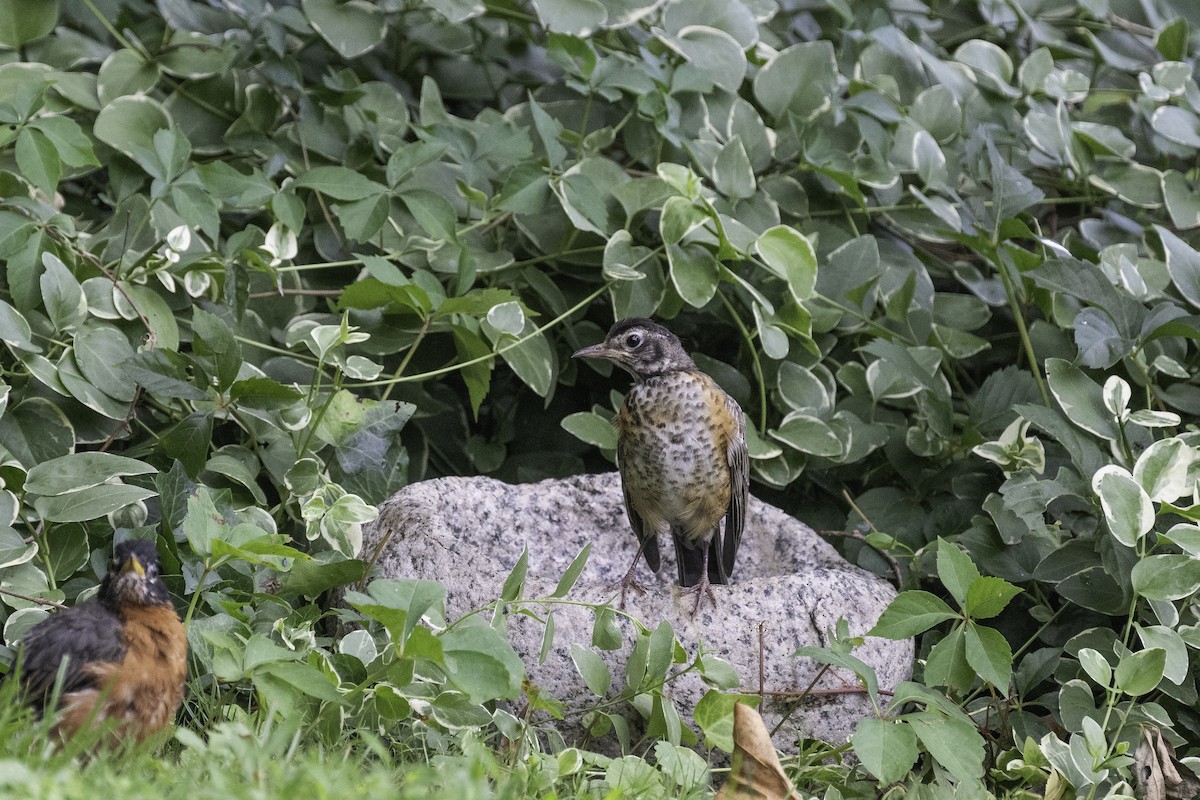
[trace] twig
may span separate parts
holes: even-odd
[[[37,604],[47,606],[51,606],[60,609],[67,609],[66,605],[57,601],[27,595],[6,589],[0,588],[0,594],[13,597]]]
[[[136,413],[137,407],[143,391],[142,385],[138,384],[135,388],[135,396],[131,402],[126,417],[116,427],[99,448],[99,452],[106,452],[112,445],[122,430],[129,428],[132,421]]]
[[[249,293],[248,299],[263,299],[284,296],[336,297],[342,294],[344,290],[320,289],[289,289],[281,288],[277,290]]]
[[[895,576],[896,588],[903,588],[903,574],[898,562],[892,555],[885,550],[872,544],[865,536],[858,532],[834,531],[819,531],[818,533],[825,536],[840,536],[858,540],[875,551],[888,562]],[[857,505],[847,490],[843,489],[843,496],[848,504],[862,519],[869,527],[872,532],[878,532],[878,528],[874,524]]]
[[[788,695],[794,697],[801,699],[812,694],[815,686],[820,680],[830,669],[832,665],[827,663],[822,665],[808,685],[803,691],[798,693],[793,692]],[[774,736],[788,719],[796,708],[793,707],[784,714],[774,728],[771,730],[770,735]]]
[[[758,626],[759,644],[758,674],[759,680],[759,694],[764,696],[765,692],[764,646],[764,629],[765,623],[760,622]]]
[[[865,694],[869,692],[864,686],[848,686],[834,689],[813,689],[802,691],[789,690],[777,691],[758,691],[747,689],[738,689],[742,693],[772,697],[802,699],[811,696],[833,696],[851,694]],[[878,688],[877,692],[882,695],[895,696],[893,691]]]

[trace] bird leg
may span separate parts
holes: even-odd
[[[638,595],[644,595],[646,590],[643,586],[636,581],[635,576],[637,567],[641,559],[646,540],[641,538],[639,546],[630,567],[619,583],[620,591],[620,598],[618,608],[623,610],[625,606],[625,597],[628,590],[633,589]]]
[[[709,549],[705,545],[703,553],[703,567],[700,580],[693,586],[686,589],[685,592],[693,593],[697,596],[692,611],[692,618],[697,614],[703,599],[706,595],[712,603],[715,609],[717,605],[716,597],[712,590],[708,575],[708,569]]]

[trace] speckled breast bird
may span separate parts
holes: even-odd
[[[42,712],[58,714],[53,733],[64,741],[92,725],[104,731],[101,742],[113,746],[127,740],[142,741],[169,725],[182,701],[186,676],[187,643],[185,632],[159,573],[160,563],[156,547],[149,541],[129,540],[117,545],[108,571],[95,598],[49,617],[27,632],[20,645],[15,671],[26,699]],[[49,709],[60,669],[64,672],[57,708]]]
[[[579,350],[573,357],[606,359],[632,374],[636,380],[614,422],[618,432],[617,457],[628,519],[649,567],[656,572],[660,564],[657,534],[669,529],[675,542],[679,585],[692,588],[696,595],[695,614],[705,594],[716,604],[710,584],[728,584],[742,532],[748,497],[748,458],[743,411],[708,375],[700,371],[677,337],[661,325],[643,317],[617,321],[601,344]],[[622,582],[622,602],[627,588],[641,589],[633,578],[639,559],[637,555]]]

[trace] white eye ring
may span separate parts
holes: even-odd
[[[632,348],[638,347],[642,342],[642,338],[640,334],[636,333],[632,333],[627,336],[625,342],[627,347]]]

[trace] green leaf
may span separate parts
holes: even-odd
[[[1013,598],[1021,593],[1021,589],[1000,578],[984,576],[972,580],[967,591],[964,606],[965,614],[974,619],[987,619],[999,615]]]
[[[1177,438],[1169,438],[1154,442],[1139,455],[1133,471],[1133,477],[1146,493],[1151,502],[1174,502],[1186,493],[1190,493],[1196,479],[1188,476],[1196,459],[1196,451]]]
[[[1099,652],[1091,648],[1081,648],[1077,654],[1078,659],[1085,672],[1102,688],[1109,688],[1112,682],[1113,672],[1110,664]]]
[[[1106,440],[1115,441],[1119,435],[1115,420],[1104,406],[1102,388],[1089,378],[1080,370],[1064,360],[1050,357],[1045,363],[1047,378],[1052,393],[1068,419],[1077,426]]]
[[[961,606],[965,606],[970,587],[980,578],[978,569],[969,556],[956,545],[939,538],[937,553],[937,569],[939,578],[954,598]]]
[[[77,328],[87,316],[87,304],[80,283],[58,257],[51,253],[42,253],[42,262],[44,269],[40,279],[43,304],[56,330],[62,331]]]
[[[621,631],[616,625],[614,611],[608,606],[602,606],[595,609],[595,620],[592,633],[592,645],[604,650],[614,650],[620,647],[622,639]]]
[[[386,627],[393,642],[401,655],[425,613],[435,611],[440,615],[444,611],[446,592],[441,584],[428,580],[407,580],[375,579],[368,585],[366,594],[353,591],[346,593],[346,602],[366,615],[380,622]]]
[[[813,296],[817,279],[817,261],[815,251],[810,240],[790,226],[780,225],[765,230],[755,242],[754,247],[767,266],[776,276],[785,280],[791,297],[795,303],[799,304]]]
[[[91,554],[86,529],[79,524],[51,525],[43,536],[44,563],[58,584],[64,582],[87,563]]]
[[[156,496],[156,491],[140,487],[121,484],[103,484],[56,495],[39,497],[34,501],[34,507],[43,519],[54,522],[81,522],[95,519],[139,501]]]
[[[58,20],[59,0],[0,0],[0,44],[11,49],[17,49],[52,32]]]
[[[1135,625],[1144,648],[1161,648],[1166,652],[1164,671],[1164,678],[1180,687],[1186,679],[1190,669],[1190,658],[1187,644],[1181,634],[1172,628],[1162,625]]]
[[[502,336],[497,337],[496,345],[501,357],[525,384],[541,397],[547,397],[554,386],[557,363],[548,340],[536,327],[532,321],[526,319],[521,338],[528,337],[523,343],[511,346],[514,337]]]
[[[683,27],[677,34],[665,40],[672,48],[684,55],[688,62],[714,84],[730,92],[737,92],[743,81],[746,72],[747,62],[743,46],[727,32],[705,25]],[[718,184],[718,189],[726,190]],[[744,165],[750,165],[747,159]],[[753,186],[752,177],[749,186]],[[734,194],[733,196],[751,196]]]
[[[1162,189],[1167,209],[1174,227],[1179,230],[1193,229],[1200,226],[1200,193],[1196,192],[1182,174],[1174,170],[1166,170],[1162,177]]]
[[[823,457],[832,458],[843,455],[844,447],[836,432],[825,422],[813,416],[792,412],[778,429],[768,431],[770,436],[800,452]]]
[[[0,570],[25,563],[33,559],[38,552],[40,546],[35,542],[26,542],[21,535],[9,526],[0,526]]]
[[[1200,589],[1200,560],[1187,555],[1169,554],[1160,554],[1142,558],[1133,566],[1130,577],[1134,591],[1150,600],[1176,600],[1191,595]]]
[[[713,181],[719,191],[731,198],[740,199],[750,198],[755,194],[757,187],[754,171],[740,137],[735,135],[724,146],[714,162],[712,171]],[[739,57],[742,61],[744,70],[744,57],[739,50]]]
[[[277,410],[290,407],[303,398],[303,394],[298,390],[268,378],[253,377],[232,383],[229,389],[231,401],[236,405],[265,410]]]
[[[959,782],[972,783],[982,778],[985,749],[984,741],[973,724],[963,719],[941,716],[929,711],[906,716],[918,739],[934,759],[940,764]]]
[[[305,188],[312,189],[335,199],[346,201],[358,200],[387,192],[386,187],[367,178],[362,174],[341,166],[317,166],[299,175],[292,183],[293,188]]]
[[[848,653],[839,652],[829,648],[812,646],[801,646],[795,651],[794,656],[809,658],[820,663],[830,664],[847,670],[855,674],[867,690],[869,696],[873,702],[878,699],[878,679],[874,667],[859,658]]]
[[[736,704],[742,703],[753,708],[761,702],[762,697],[721,692],[715,689],[709,689],[696,705],[692,718],[704,733],[707,741],[712,745],[730,753],[734,751],[734,717]]]
[[[96,138],[130,158],[149,173],[159,169],[159,160],[154,143],[155,134],[161,130],[170,129],[172,124],[170,116],[160,103],[145,95],[130,95],[116,98],[104,106],[97,116],[93,128]]]
[[[114,50],[100,66],[96,81],[96,93],[102,105],[106,106],[121,97],[148,94],[158,82],[160,75],[155,62],[149,62],[140,54],[130,49],[123,49]]]
[[[345,559],[333,551],[317,554],[317,558],[299,561],[293,564],[284,581],[283,590],[288,593],[314,599],[326,591],[337,586],[343,586],[363,579],[365,562],[354,559]],[[330,561],[329,558],[340,559]]]
[[[75,337],[75,361],[83,375],[89,382],[103,393],[120,401],[129,402],[135,398],[135,383],[125,372],[122,365],[134,356],[134,351],[127,338],[113,325],[91,321],[80,327]]]
[[[758,72],[753,83],[754,93],[760,104],[774,117],[782,119],[788,113],[804,122],[832,107],[831,98],[837,93],[838,71],[833,45],[827,40],[799,43],[776,53]],[[799,81],[796,76],[805,76]]]
[[[1126,695],[1137,697],[1148,693],[1156,688],[1163,679],[1166,660],[1166,650],[1155,646],[1135,653],[1128,653],[1121,657],[1115,672],[1115,683],[1117,688]]]
[[[667,251],[671,281],[682,299],[691,306],[698,308],[707,304],[716,294],[721,272],[721,264],[708,248],[698,243],[680,244],[668,244]]]
[[[40,463],[30,469],[25,481],[25,490],[30,493],[51,496],[102,485],[114,478],[135,475],[151,474],[157,472],[153,466],[138,460],[105,452],[85,452],[65,456]]]
[[[944,602],[936,596],[921,590],[903,591],[890,603],[874,626],[866,635],[894,639],[907,639],[945,621],[958,618],[957,614]]]
[[[594,412],[576,412],[565,417],[561,420],[560,424],[563,429],[585,442],[594,446],[609,450],[615,450],[617,443],[617,433],[611,419]]]
[[[559,581],[551,597],[558,598],[565,597],[576,582],[586,564],[590,554],[591,542],[587,542],[570,564]]]
[[[53,197],[62,174],[62,165],[55,146],[43,133],[31,127],[22,129],[17,136],[14,154],[18,168],[22,176],[49,197]]]
[[[593,651],[576,643],[572,643],[570,653],[577,670],[590,691],[598,698],[605,698],[611,685],[611,676],[610,671],[602,658]]]
[[[1110,464],[1097,471],[1092,480],[1093,491],[1099,496],[1106,524],[1114,537],[1123,544],[1131,547],[1153,527],[1155,514],[1149,496],[1128,471],[1121,467]]]
[[[972,623],[967,624],[964,630],[966,658],[971,667],[978,673],[981,678],[991,684],[1003,695],[1007,696],[1012,672],[1013,655],[1010,645],[1000,632],[992,628]]]
[[[211,553],[213,540],[224,539],[223,529],[228,527],[228,523],[217,509],[209,490],[201,486],[187,499],[187,512],[182,524],[183,534],[196,555],[205,556]]]
[[[451,683],[468,695],[472,702],[481,703],[493,700],[512,700],[519,696],[524,675],[524,667],[518,655],[500,633],[488,625],[468,625],[449,630],[440,637],[444,659]]]
[[[477,415],[480,407],[489,390],[493,362],[489,359],[470,364],[459,368],[468,391],[473,413]],[[491,349],[473,332],[464,326],[456,325],[452,327],[456,353],[460,363],[487,357],[492,355]]]
[[[13,307],[0,299],[0,341],[15,351],[24,351],[32,353],[39,353],[43,351],[32,340],[32,331],[24,316]]]
[[[43,462],[66,455],[75,447],[76,433],[64,412],[54,403],[43,397],[35,396],[21,402],[0,415],[0,444],[24,467],[33,469]]]
[[[534,125],[534,130],[546,156],[549,166],[558,169],[566,158],[566,149],[559,141],[559,137],[564,129],[562,124],[547,112],[531,97],[529,101],[530,112]],[[533,175],[539,177],[544,177],[544,172],[539,168]]]
[[[948,632],[945,637],[936,643],[929,651],[924,672],[924,681],[931,686],[945,686],[963,694],[971,690],[978,675],[967,659],[966,648],[965,626],[957,625]]]
[[[523,589],[528,567],[528,550],[526,546],[512,568],[503,585],[500,596],[501,601],[514,601],[520,597]]]
[[[865,768],[883,784],[891,784],[903,778],[913,766],[919,756],[916,734],[906,722],[869,718],[860,720],[851,739],[855,754]]]
[[[1156,224],[1153,229],[1157,233],[1163,249],[1170,278],[1181,295],[1191,306],[1200,308],[1200,254],[1194,249],[1171,231]]]
[[[588,35],[604,22],[607,17],[605,5],[597,0],[535,0],[534,5],[540,20],[547,30],[583,37]]]
[[[387,16],[376,5],[365,0],[301,0],[301,7],[313,29],[343,57],[347,59],[358,58],[376,47],[387,34]]]

